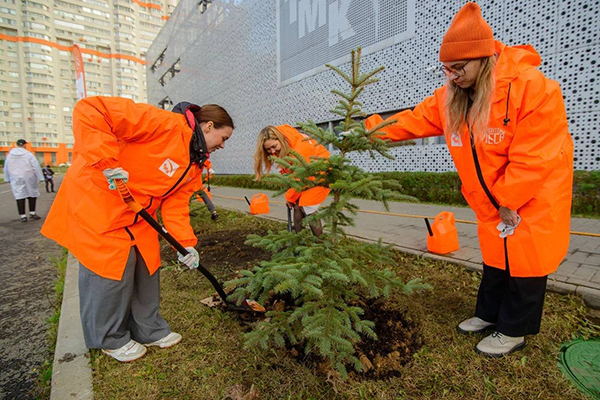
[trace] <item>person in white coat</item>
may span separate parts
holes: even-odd
[[[21,222],[27,222],[28,219],[25,210],[25,199],[28,199],[29,207],[29,218],[36,220],[42,219],[35,213],[36,201],[40,194],[38,187],[38,181],[44,182],[44,177],[40,165],[33,154],[24,148],[27,142],[23,139],[17,140],[17,147],[12,149],[7,156],[4,165],[4,180],[10,183],[13,194],[16,200]]]

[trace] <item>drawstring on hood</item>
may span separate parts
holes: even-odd
[[[504,126],[507,126],[510,121],[509,117],[508,116],[509,105],[510,97],[510,93],[512,85],[512,83],[509,83],[508,92],[506,102],[506,104],[505,119],[503,120],[504,124]]]
[[[541,63],[541,59],[539,55],[531,45],[508,46],[496,40],[495,45],[496,53],[499,54],[496,66],[496,90],[503,88],[508,87],[508,93],[506,99],[506,106],[505,117],[502,124],[506,127],[511,120],[508,115],[509,111],[510,95],[513,80],[520,74],[529,69],[539,67]]]
[[[194,112],[201,110],[201,107],[188,102],[180,102],[172,108],[172,112],[182,114],[186,117],[188,124],[193,131],[192,138],[190,142],[190,163],[196,163],[200,166],[204,165],[204,163],[209,157],[207,146],[205,140],[204,134],[201,129],[200,126],[193,113]]]

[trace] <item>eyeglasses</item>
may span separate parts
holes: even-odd
[[[455,69],[449,68],[444,65],[439,66],[440,71],[444,73],[446,76],[455,75],[456,77],[460,77],[466,74],[465,68],[466,66],[471,60],[469,60],[463,65],[459,68]]]

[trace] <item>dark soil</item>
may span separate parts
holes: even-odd
[[[422,337],[420,333],[420,327],[408,317],[406,311],[390,299],[378,299],[361,302],[357,305],[365,310],[363,318],[375,322],[375,332],[379,340],[368,339],[358,345],[357,352],[365,370],[364,375],[369,378],[381,379],[393,376],[400,376],[403,366],[411,361],[414,353],[422,347]]]
[[[12,192],[1,193],[3,206],[0,212],[0,235],[2,239],[2,250],[0,254],[0,337],[0,398],[13,399],[26,399],[38,397],[36,392],[39,371],[46,358],[50,355],[47,341],[48,329],[45,321],[53,314],[54,289],[53,284],[57,276],[55,267],[52,260],[61,256],[61,248],[55,243],[43,237],[39,232],[44,220],[32,220],[21,224]],[[37,202],[37,211],[43,218],[47,213],[55,194],[46,194],[44,189],[40,186],[42,193]],[[9,184],[1,184],[0,192],[10,191]]]
[[[210,269],[221,274],[233,275],[237,271],[241,269],[247,269],[256,266],[259,262],[270,259],[270,253],[262,249],[253,247],[244,243],[248,235],[253,234],[266,234],[266,231],[262,232],[239,230],[231,230],[227,231],[212,232],[201,237],[198,249],[202,263]]]
[[[373,299],[375,300],[357,301],[356,305],[366,310],[363,318],[374,322],[378,340],[367,339],[357,346],[357,354],[363,364],[364,371],[360,376],[369,379],[381,379],[400,375],[404,366],[412,360],[412,356],[422,345],[422,338],[420,334],[420,327],[409,318],[406,313],[398,304],[389,299]],[[229,230],[203,233],[197,232],[201,239],[198,249],[202,263],[222,281],[233,278],[240,269],[248,269],[271,257],[269,252],[244,244],[248,234],[265,234],[267,229],[263,231]],[[312,355],[306,356],[301,346],[290,346],[290,351],[300,362],[314,364],[317,369],[327,373],[327,368],[321,365],[323,360]],[[252,330],[256,322],[264,318],[261,314],[239,313],[238,318],[246,327],[246,331]],[[264,306],[268,309],[280,308],[287,309],[294,303],[289,296],[280,296]],[[214,299],[218,299],[215,294]]]
[[[199,238],[199,242],[196,247],[200,257],[200,262],[216,276],[222,282],[233,278],[239,270],[252,268],[260,262],[270,258],[270,253],[258,248],[253,247],[244,243],[248,235],[253,234],[266,234],[267,230],[222,230],[224,231],[195,232]],[[176,252],[165,241],[161,241],[161,251],[163,260],[168,262],[177,260]]]

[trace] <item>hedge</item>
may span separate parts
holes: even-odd
[[[453,205],[467,205],[460,191],[461,184],[457,172],[434,173],[430,172],[382,172],[376,174],[385,178],[397,180],[402,185],[402,194],[413,196],[423,202]],[[574,177],[572,214],[600,217],[600,171],[575,171]],[[255,182],[252,175],[218,175],[211,177],[210,183],[219,186],[225,186],[256,189],[274,190],[278,189],[275,185],[264,182]]]

